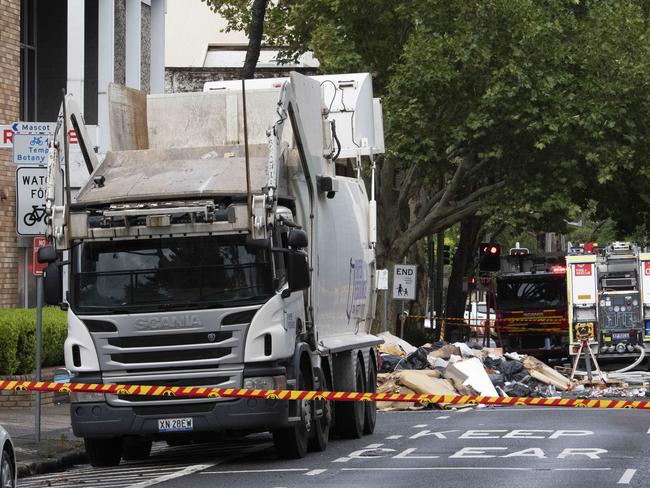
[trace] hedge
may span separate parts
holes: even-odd
[[[36,309],[0,309],[0,375],[8,375],[32,373],[35,369],[35,333]],[[43,347],[42,351],[43,367],[64,365],[63,345],[67,334],[67,326],[66,313],[55,307],[48,307],[43,309]]]

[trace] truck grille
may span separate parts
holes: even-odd
[[[190,345],[222,342],[232,337],[233,333],[229,331],[228,332],[196,333],[165,335],[122,337],[109,338],[106,342],[110,345],[122,348],[151,347],[181,345]]]
[[[232,348],[213,348],[209,349],[183,350],[175,351],[132,352],[128,353],[111,354],[111,360],[124,364],[146,363],[157,362],[167,362],[190,361],[212,359],[216,359],[226,356],[231,353]]]

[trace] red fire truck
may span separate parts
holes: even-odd
[[[535,255],[521,253],[515,254],[501,258],[501,272],[496,276],[495,297],[495,306],[496,316],[495,327],[500,345],[505,352],[514,351],[540,357],[568,357],[569,336],[567,304],[567,288],[565,259],[563,255],[556,253],[547,253]]]

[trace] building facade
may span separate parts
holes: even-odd
[[[3,14],[0,18],[0,62],[0,124],[2,130],[0,143],[0,307],[26,307],[35,305],[35,279],[32,275],[33,235],[17,235],[17,220],[24,216],[16,215],[17,187],[16,166],[13,162],[12,125],[16,122],[56,122],[64,91],[73,94],[83,113],[100,156],[109,149],[107,87],[111,81],[154,93],[162,93],[164,89],[164,58],[165,0],[0,0]]]
[[[218,15],[211,11],[207,4],[201,0],[167,0],[165,72],[165,93],[201,91],[205,82],[223,80],[239,79],[245,58],[248,40],[243,32],[225,32],[226,21]],[[309,75],[318,73],[319,63],[310,53],[306,53],[295,63],[280,65],[276,60],[278,49],[263,46],[258,60],[255,77],[283,77],[293,70]]]

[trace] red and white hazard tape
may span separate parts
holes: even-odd
[[[650,401],[591,399],[538,398],[518,397],[498,397],[455,395],[405,394],[357,392],[306,391],[296,390],[272,390],[196,387],[108,384],[64,383],[17,381],[0,380],[0,390],[16,390],[66,392],[88,392],[125,395],[162,396],[211,398],[256,398],[278,400],[310,400],[403,402],[425,404],[464,405],[471,404],[523,406],[573,407],[584,408],[615,408],[650,409]]]

